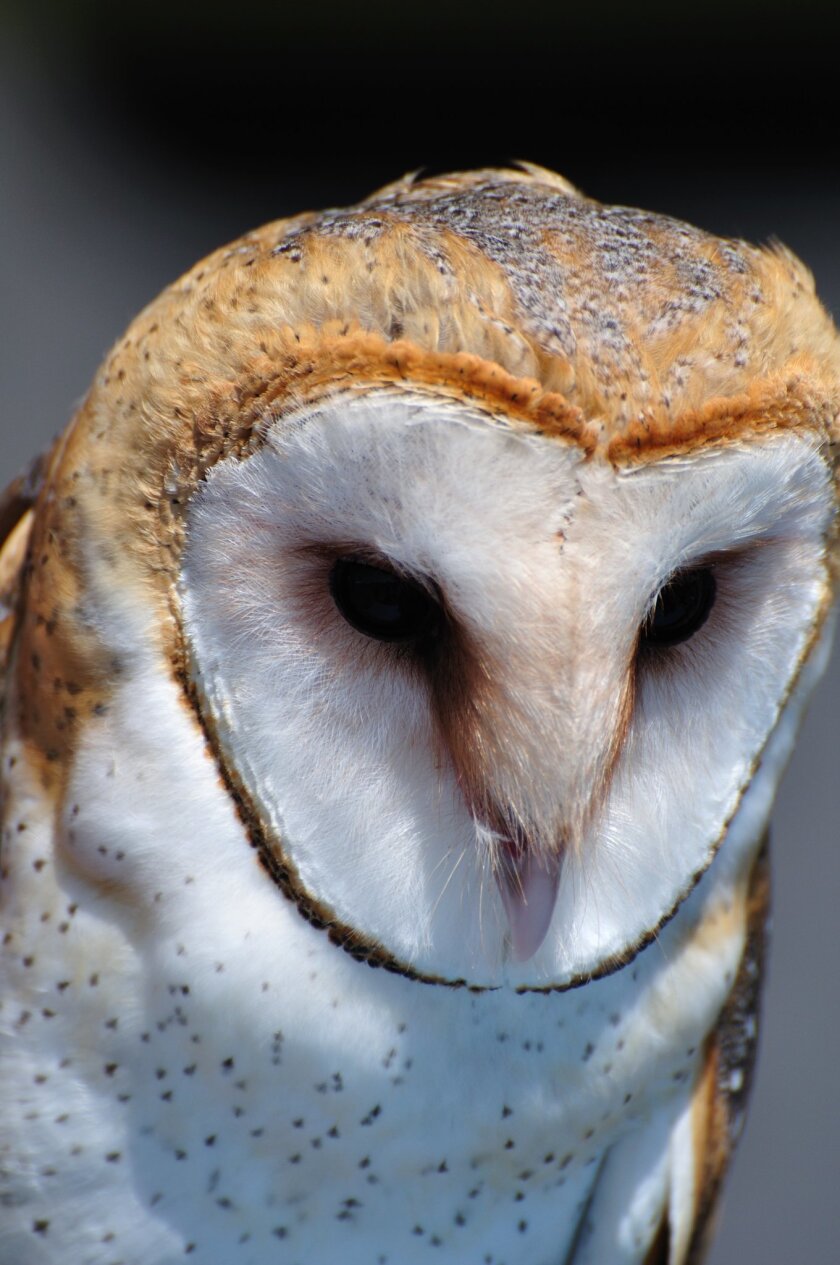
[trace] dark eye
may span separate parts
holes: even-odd
[[[336,561],[330,573],[329,583],[331,595],[340,613],[353,628],[367,636],[384,642],[407,642],[420,640],[433,634],[438,628],[441,616],[440,606],[420,585],[389,570],[353,559],[341,558]]]
[[[669,647],[684,642],[694,635],[705,623],[715,602],[716,592],[715,576],[708,567],[677,572],[658,594],[655,604],[642,629],[642,641],[650,645]]]

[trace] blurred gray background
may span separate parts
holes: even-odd
[[[260,222],[311,207],[349,203],[406,170],[425,165],[436,171],[523,157],[556,168],[597,198],[669,212],[725,235],[782,239],[812,266],[825,304],[840,317],[840,160],[838,156],[837,31],[829,3],[751,3],[626,4],[596,0],[582,13],[558,0],[465,0],[403,9],[384,0],[321,0],[304,12],[273,0],[196,5],[148,0],[142,6],[0,0],[0,486],[66,423],[107,348],[141,306],[202,254]],[[840,1257],[840,1129],[837,909],[840,892],[840,664],[837,657],[815,700],[774,814],[774,940],[753,1109],[728,1189],[712,1265],[754,1262],[835,1265]]]

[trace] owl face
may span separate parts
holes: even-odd
[[[800,704],[778,719],[813,645],[828,597],[824,539],[832,516],[833,484],[815,438],[784,432],[618,466],[496,409],[411,385],[337,388],[264,424],[255,450],[217,461],[188,506],[178,592],[189,677],[199,713],[270,872],[298,910],[351,952],[410,975],[479,987],[562,988],[621,965],[671,917],[722,846],[733,864],[767,808]]]

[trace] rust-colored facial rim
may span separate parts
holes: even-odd
[[[232,383],[203,402],[172,457],[167,481],[178,490],[179,503],[186,504],[198,483],[218,461],[228,456],[245,457],[262,446],[270,422],[341,396],[391,390],[457,401],[495,422],[576,447],[584,459],[601,458],[617,469],[628,469],[788,431],[812,432],[819,442],[830,443],[834,424],[832,401],[820,381],[808,373],[773,373],[740,395],[715,398],[674,418],[643,412],[617,430],[598,418],[589,418],[560,392],[547,390],[536,378],[517,378],[497,364],[471,353],[428,351],[407,340],[390,341],[348,325],[333,329],[283,330],[285,354],[269,368],[262,363],[246,385]]]

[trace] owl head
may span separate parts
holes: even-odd
[[[718,239],[672,219],[586,200],[556,175],[530,167],[397,183],[355,207],[271,224],[203,261],[142,313],[107,359],[74,423],[53,453],[31,547],[32,575],[19,655],[24,724],[49,781],[70,777],[84,735],[131,677],[151,673],[188,716],[193,741],[237,811],[237,844],[225,858],[231,892],[256,863],[277,920],[332,939],[336,951],[417,979],[482,988],[561,989],[618,968],[653,938],[711,868],[736,871],[761,835],[802,708],[826,656],[834,570],[840,343],[803,266],[785,251]],[[153,887],[148,862],[120,874],[142,907]],[[57,681],[75,691],[65,710],[39,705]],[[138,699],[154,726],[155,693]]]

